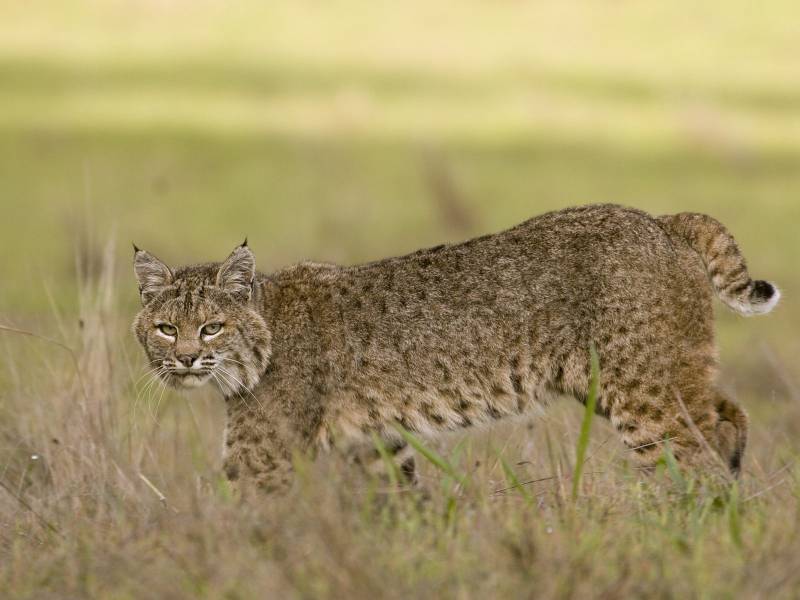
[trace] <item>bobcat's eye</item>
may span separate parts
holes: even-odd
[[[177,328],[171,325],[167,324],[159,324],[158,329],[165,335],[171,337],[175,336],[177,332]]]
[[[211,336],[215,335],[221,331],[222,327],[222,323],[210,323],[201,328],[201,334],[204,336]]]

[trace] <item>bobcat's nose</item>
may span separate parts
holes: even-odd
[[[200,354],[181,354],[176,356],[177,360],[181,363],[187,368],[191,367],[194,361]]]

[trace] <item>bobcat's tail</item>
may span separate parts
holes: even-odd
[[[712,285],[719,299],[736,312],[746,316],[768,313],[777,305],[781,296],[780,291],[775,285],[767,281],[751,279],[745,260],[734,238],[721,223],[707,215],[692,213],[682,213],[658,217],[659,224],[673,237],[684,241],[698,253],[706,267]]]

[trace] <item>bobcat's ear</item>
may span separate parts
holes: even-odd
[[[217,286],[243,302],[248,301],[251,294],[253,281],[255,276],[255,256],[247,245],[247,239],[241,245],[235,248],[219,269],[216,280]]]
[[[173,280],[173,275],[169,267],[151,254],[134,246],[134,270],[137,278],[142,304],[146,305],[160,292],[171,284]]]

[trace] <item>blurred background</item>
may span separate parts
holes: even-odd
[[[0,5],[0,311],[1,321],[58,338],[54,316],[70,319],[78,304],[77,274],[99,271],[105,245],[113,243],[117,282],[114,301],[125,321],[117,330],[122,337],[139,303],[130,266],[132,240],[172,264],[221,259],[247,235],[264,271],[307,258],[352,264],[505,228],[546,210],[593,202],[618,202],[658,213],[688,210],[708,212],[726,223],[737,236],[756,276],[775,280],[785,289],[784,304],[769,318],[744,320],[720,309],[720,334],[729,385],[738,395],[787,397],[797,370],[799,310],[793,300],[800,278],[796,263],[800,207],[800,24],[794,3],[777,1],[768,7],[737,1],[646,3],[628,1],[550,2],[268,2],[35,0]]]
[[[799,588],[800,408],[800,268],[800,10],[796,1],[515,1],[0,0],[0,508],[0,587],[5,597],[413,598],[472,597],[796,597]],[[723,385],[751,414],[751,430],[741,487],[729,492],[635,476],[617,434],[604,419],[593,424],[579,505],[567,501],[582,415],[578,402],[559,402],[524,426],[514,423],[434,444],[470,478],[465,486],[422,464],[425,503],[385,489],[372,506],[374,483],[351,477],[351,470],[315,465],[289,498],[248,506],[232,503],[219,464],[225,405],[215,392],[183,396],[159,387],[129,329],[140,304],[131,265],[133,241],[172,264],[223,259],[246,235],[264,272],[307,258],[353,264],[503,229],[545,211],[594,202],[617,202],[657,213],[700,210],[721,219],[735,234],[756,277],[776,281],[785,293],[782,305],[768,317],[744,319],[717,305]],[[511,475],[530,489],[530,511]]]

